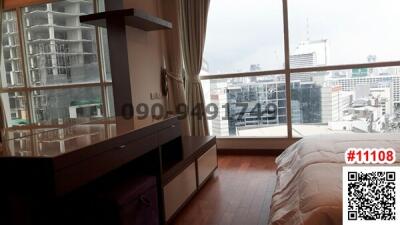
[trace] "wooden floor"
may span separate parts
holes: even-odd
[[[219,156],[219,167],[215,174],[202,189],[182,211],[176,218],[173,225],[266,225],[268,221],[270,203],[275,184],[275,166],[274,161],[275,157],[269,156]]]

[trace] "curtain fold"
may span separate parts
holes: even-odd
[[[176,114],[181,113],[185,114],[187,104],[186,101],[185,91],[182,70],[183,65],[181,49],[180,22],[179,13],[180,5],[180,0],[171,0],[162,4],[162,8],[165,19],[173,23],[173,29],[165,32],[166,48],[167,59],[166,60],[167,68],[168,88],[168,110]],[[188,118],[185,115],[181,120],[181,128],[182,134],[188,136],[190,135],[189,122]]]
[[[2,50],[3,44],[2,38],[3,30],[2,24],[3,18],[3,13],[4,1],[2,0],[0,0],[0,21],[1,19],[0,26],[0,66],[1,76],[5,76],[5,74],[3,74],[4,70],[3,53],[3,48]],[[0,97],[0,127],[1,131],[2,131],[4,127],[4,123],[3,112],[4,114],[3,104],[1,96]],[[2,132],[0,132],[0,144],[2,140]]]
[[[188,106],[188,116],[190,124],[191,134],[194,136],[204,136],[209,135],[208,121],[207,120],[205,110],[205,103],[201,83],[199,76],[201,70],[206,33],[208,12],[210,0],[180,0],[181,6],[180,10],[182,33],[181,31],[183,57],[186,75],[186,87]]]

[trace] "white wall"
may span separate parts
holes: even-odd
[[[141,103],[147,103],[151,109],[152,104],[159,103],[165,106],[165,98],[151,100],[150,95],[152,93],[158,93],[161,97],[161,80],[160,71],[163,64],[163,55],[165,55],[163,51],[163,31],[156,31],[146,32],[135,28],[127,27],[126,33],[127,31],[128,53],[130,66],[131,84],[133,91],[132,97],[135,106]],[[133,8],[142,10],[152,15],[157,16],[162,18],[161,13],[161,0],[123,0],[124,8]],[[141,127],[152,122],[151,118],[143,120],[135,119],[135,127]]]

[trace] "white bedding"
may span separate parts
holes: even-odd
[[[397,158],[396,165],[399,166],[400,150],[400,134],[336,134],[334,135],[323,135],[307,137],[297,142],[284,151],[276,160],[277,166],[277,182],[272,201],[269,221],[271,225],[338,225],[342,224],[342,168],[345,164],[344,159],[344,153],[349,147],[364,148],[391,148],[395,149]]]

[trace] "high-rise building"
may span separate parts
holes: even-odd
[[[324,39],[323,40],[307,41],[302,42],[295,48],[290,56],[290,64],[291,68],[299,68],[320,66],[327,65],[329,61],[328,56],[328,50],[329,52],[328,44],[328,40]],[[294,75],[295,79],[303,82],[307,82],[312,81],[316,74],[306,73],[299,73]],[[325,75],[325,73],[322,74]]]
[[[294,50],[290,57],[290,64],[292,68],[308,67],[326,65],[330,62],[328,57],[329,53],[328,40],[326,39],[321,39],[323,40],[307,41],[301,42]]]
[[[0,67],[1,69],[1,87],[6,88],[18,88],[24,86],[23,67],[21,63],[21,49],[16,16],[15,12],[10,11],[8,12],[4,12],[2,22],[3,23],[2,38],[3,51],[1,55],[2,58]],[[22,125],[28,123],[28,117],[26,101],[26,96],[21,92],[12,92],[1,94],[1,100],[4,106],[9,106],[4,108],[4,115],[11,125]]]
[[[4,27],[3,32],[4,36],[3,40],[6,76],[2,76],[2,87],[36,87],[29,95],[21,94],[19,92],[7,93],[7,97],[2,97],[6,104],[10,106],[6,114],[12,115],[7,120],[14,124],[23,124],[27,119],[28,106],[32,109],[31,117],[35,122],[55,120],[60,118],[95,117],[103,116],[103,103],[100,87],[82,88],[65,88],[65,85],[74,84],[100,83],[100,76],[97,52],[97,40],[95,27],[81,24],[79,19],[81,15],[92,13],[94,9],[93,1],[83,0],[74,1],[60,1],[52,3],[35,5],[22,8],[22,28],[23,34],[19,33],[15,12],[6,12],[3,21]],[[24,37],[24,60],[26,67],[26,79],[23,74],[20,40],[20,35]],[[27,106],[27,95],[31,105]],[[56,88],[45,89],[50,86]]]
[[[229,135],[237,135],[237,129],[243,130],[263,127],[283,125],[287,123],[287,113],[285,81],[278,79],[265,80],[261,81],[246,83],[233,83],[227,82],[225,87],[226,93],[220,91],[217,100],[220,105],[223,98],[228,104],[227,112],[225,108],[223,114],[227,113],[227,117],[229,126]],[[312,83],[303,83],[299,81],[295,81],[291,83],[292,93],[292,123],[321,123],[321,100],[320,87]],[[221,120],[212,120],[217,124],[221,124]],[[215,88],[216,92],[221,89]],[[226,95],[226,101],[223,95]]]
[[[392,92],[393,102],[395,104],[400,104],[400,75],[396,74],[389,75],[371,76],[371,75],[363,77],[356,77],[336,78],[332,78],[327,80],[328,86],[341,86],[343,91],[355,91],[356,86],[363,85],[368,85],[372,88],[391,88]]]
[[[93,3],[85,0],[71,1],[25,7],[23,13],[25,29],[28,69],[32,85],[37,86],[51,85],[63,83],[86,82],[96,79],[96,75],[98,72],[96,41],[96,34],[93,27],[85,25],[80,23],[79,16],[83,14],[87,14],[93,11]]]
[[[215,106],[212,110],[211,107],[209,111],[213,110],[213,114],[217,116],[211,116],[213,120],[209,120],[209,125],[212,135],[221,136],[229,136],[230,133],[229,128],[228,114],[227,95],[225,90],[227,89],[227,84],[226,80],[211,80],[206,82],[210,83],[205,86],[203,81],[203,87],[207,87],[206,92],[208,92],[208,96],[205,100],[207,105],[210,107]]]
[[[340,86],[330,86],[321,88],[321,104],[322,108],[321,113],[321,123],[328,124],[329,122],[342,120],[344,115],[343,114],[344,110],[351,105],[352,101],[352,93],[343,91]]]
[[[310,124],[321,123],[321,112],[322,108],[321,107],[322,101],[321,86],[313,82],[292,82],[291,96],[292,102],[292,123],[294,124],[298,123],[303,124]]]

